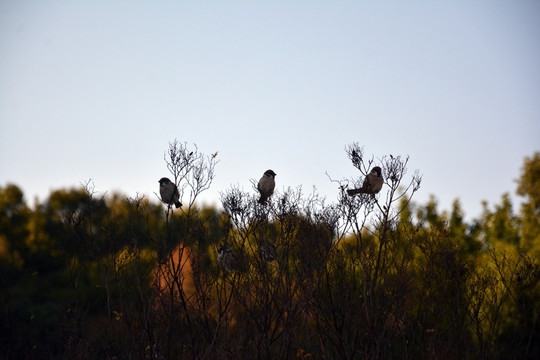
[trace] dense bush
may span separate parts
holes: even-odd
[[[12,183],[0,188],[0,262],[1,270],[0,357],[7,359],[187,359],[283,359],[302,358],[325,359],[465,359],[540,358],[538,312],[540,301],[538,257],[540,246],[539,153],[526,160],[517,192],[526,200],[517,216],[507,195],[492,211],[486,203],[481,218],[465,224],[457,200],[450,213],[438,211],[435,199],[422,207],[410,201],[422,181],[417,173],[406,179],[408,158],[389,156],[376,160],[364,158],[363,149],[354,143],[345,150],[360,175],[352,180],[333,180],[339,193],[336,202],[328,203],[315,192],[306,195],[301,188],[277,191],[266,205],[258,204],[256,191],[232,187],[221,193],[222,210],[197,207],[196,198],[211,185],[217,160],[176,142],[171,144],[165,158],[172,177],[179,186],[184,206],[177,211],[140,196],[124,199],[119,195],[98,198],[90,182],[81,189],[54,190],[46,201],[31,209],[26,205],[22,191]],[[375,162],[382,167],[386,185],[377,196],[361,194],[350,198],[345,192],[350,183],[359,184]],[[236,267],[229,272],[217,262],[218,248],[226,244],[232,249]]]

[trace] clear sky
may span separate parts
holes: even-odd
[[[215,182],[202,198],[205,203],[219,203],[219,194],[234,185],[251,190],[250,179],[258,179],[269,167],[277,173],[277,188],[301,186],[309,193],[314,186],[332,202],[338,190],[325,174],[326,170],[335,178],[347,178],[356,174],[343,148],[354,141],[364,146],[366,155],[409,155],[410,174],[418,168],[424,179],[416,200],[424,204],[432,193],[439,199],[440,209],[450,209],[452,200],[460,198],[467,218],[480,216],[482,199],[496,204],[504,192],[514,192],[522,161],[540,148],[540,1],[139,1],[0,1],[0,187],[10,181],[22,187],[30,206],[36,196],[43,200],[51,190],[77,185],[91,178],[99,192],[121,191],[128,196],[157,192],[159,178],[168,174],[162,157],[171,140],[194,143],[207,155],[219,151]]]

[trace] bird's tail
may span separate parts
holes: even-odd
[[[265,204],[267,200],[267,197],[265,197],[261,195],[258,201],[259,204]]]
[[[367,193],[366,192],[363,188],[359,188],[361,189],[351,189],[347,190],[347,192],[349,196],[353,196],[357,194]]]
[[[175,201],[175,206],[176,208],[180,208],[182,205],[183,204],[179,201],[177,201],[176,203]]]

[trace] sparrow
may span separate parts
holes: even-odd
[[[264,204],[269,197],[273,194],[275,186],[275,177],[277,174],[272,170],[267,170],[261,178],[258,183],[257,188],[260,194],[260,197],[258,201],[260,204]]]
[[[229,245],[222,245],[218,250],[218,254],[217,258],[218,262],[225,270],[230,272],[231,271],[239,269],[239,265],[238,261]]]
[[[165,176],[159,180],[160,186],[160,190],[161,200],[165,203],[169,205],[174,204],[178,208],[182,206],[181,202],[179,200],[179,194],[177,186],[167,178]]]
[[[382,188],[384,179],[381,174],[381,168],[377,166],[378,167],[374,167],[364,180],[362,187],[358,189],[351,189],[347,190],[348,195],[351,196],[364,193],[373,195],[378,193]]]
[[[271,241],[266,240],[262,240],[259,244],[259,253],[262,259],[267,262],[271,262],[276,259],[277,256],[276,249],[275,245],[270,242]]]

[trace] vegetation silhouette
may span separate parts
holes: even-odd
[[[178,187],[183,206],[176,210],[156,199],[137,195],[127,199],[118,194],[98,196],[91,181],[78,188],[54,190],[45,201],[29,208],[20,187],[11,183],[0,188],[0,357],[6,359],[255,359],[425,359],[502,358],[535,359],[540,357],[538,313],[540,306],[540,152],[525,160],[516,191],[523,201],[517,213],[507,193],[493,209],[485,202],[482,216],[467,224],[458,199],[449,211],[439,211],[435,196],[424,206],[412,201],[422,182],[417,171],[408,176],[408,157],[388,156],[367,158],[359,144],[348,145],[345,150],[358,177],[336,180],[337,199],[331,203],[314,192],[306,194],[301,187],[276,191],[266,204],[259,204],[255,181],[248,191],[233,185],[221,193],[221,209],[197,207],[197,197],[211,186],[218,160],[217,154],[207,156],[176,140],[169,145],[164,158],[172,180]],[[381,193],[349,196],[346,190],[360,186],[371,167],[380,165],[385,182]],[[235,266],[227,269],[217,262],[218,249],[226,244],[234,255]]]

